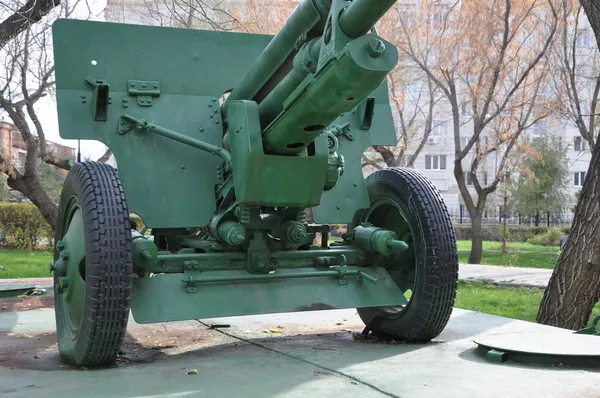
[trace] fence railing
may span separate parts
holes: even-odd
[[[546,212],[530,215],[522,214],[513,212],[508,214],[506,221],[507,225],[516,226],[514,225],[530,226],[563,227],[570,227],[573,220],[573,213],[565,213],[559,214]],[[453,223],[458,224],[471,224],[471,218],[466,208],[450,208],[449,211]],[[500,225],[504,223],[504,214],[499,211],[485,211],[482,220],[482,225]]]

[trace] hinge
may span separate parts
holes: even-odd
[[[138,105],[145,107],[152,106],[153,98],[160,96],[160,83],[157,81],[150,81],[128,80],[127,84],[128,88],[128,94],[137,97]]]

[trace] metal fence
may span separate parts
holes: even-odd
[[[513,212],[508,214],[506,221],[507,225],[515,226],[518,225],[522,226],[559,227],[563,228],[571,226],[573,219],[573,213],[569,213],[557,214],[548,212],[529,215],[522,214]],[[465,206],[460,208],[452,208],[448,209],[453,223],[471,225],[471,218]],[[490,211],[484,211],[482,222],[483,225],[501,225],[505,221],[503,220],[504,214],[500,210]]]

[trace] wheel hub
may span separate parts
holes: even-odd
[[[51,269],[55,274],[55,290],[59,296],[57,299],[62,300],[64,306],[67,324],[72,333],[76,333],[80,325],[85,304],[85,292],[86,288],[85,279],[85,235],[81,210],[76,200],[73,198],[68,209],[71,211],[65,212],[65,219],[63,224],[66,229],[61,240],[55,245],[59,252],[58,259],[51,265]]]
[[[416,275],[415,249],[411,229],[403,210],[395,201],[387,197],[375,199],[362,216],[360,222],[364,224],[370,224],[389,232],[392,240],[386,240],[385,246],[389,248],[388,241],[393,246],[401,246],[401,250],[393,250],[385,251],[376,258],[378,264],[386,267],[390,275],[402,292],[407,302],[406,306],[380,307],[376,311],[385,317],[394,317],[400,314],[410,302]]]

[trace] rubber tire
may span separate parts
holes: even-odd
[[[76,197],[82,210],[85,236],[85,281],[86,285],[85,302],[82,319],[75,339],[71,339],[66,330],[65,319],[67,309],[63,307],[63,300],[56,300],[56,322],[59,353],[64,361],[72,365],[89,367],[110,365],[115,362],[126,332],[129,315],[132,283],[133,261],[131,246],[131,228],[125,196],[116,170],[110,166],[99,162],[85,162],[75,164],[71,169],[64,183],[61,195],[56,231],[56,243],[62,238],[61,234],[65,208],[70,197]],[[58,277],[55,272],[55,287],[58,283]],[[58,250],[55,250],[55,261],[58,257]]]
[[[390,168],[377,171],[367,177],[366,183],[371,203],[377,198],[386,197],[395,201],[403,211],[411,228],[416,260],[417,262],[415,272],[416,279],[409,302],[400,313],[385,317],[381,315],[374,317],[377,313],[376,308],[361,308],[357,309],[361,318],[375,335],[384,339],[418,343],[428,342],[439,335],[447,325],[454,305],[458,280],[458,259],[455,232],[445,204],[437,188],[426,178],[412,169],[402,168]]]

